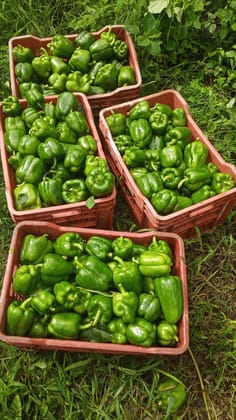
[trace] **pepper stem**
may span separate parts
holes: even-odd
[[[178,184],[177,187],[179,190],[182,186],[182,185],[189,179],[187,177],[183,178]]]

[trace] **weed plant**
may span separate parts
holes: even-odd
[[[1,343],[0,384],[0,420],[22,419],[43,420],[133,420],[138,418],[145,420],[163,420],[158,408],[156,390],[162,371],[172,373],[186,384],[188,391],[188,399],[178,418],[189,420],[232,420],[236,418],[235,394],[236,348],[236,296],[235,291],[236,269],[236,209],[233,209],[224,224],[203,235],[197,234],[194,239],[185,240],[190,314],[190,350],[178,357],[137,357],[49,351],[28,351]],[[0,100],[10,93],[8,53],[8,40],[13,37],[31,34],[41,37],[78,32],[83,29],[95,31],[106,25],[124,23],[134,39],[143,76],[143,94],[159,91],[168,88],[177,89],[188,103],[193,117],[226,161],[234,165],[236,161],[235,84],[235,57],[232,52],[229,62],[227,51],[234,51],[236,1],[198,2],[171,0],[167,2],[138,0],[96,0],[73,1],[69,0],[20,0],[16,2],[2,1],[0,5],[0,25],[1,29],[0,50]],[[0,176],[0,246],[1,252],[0,271],[2,280],[4,274],[11,236],[14,226],[7,208],[2,170]],[[137,230],[135,222],[118,189],[118,195],[113,228],[120,230]],[[154,9],[159,5],[163,10]]]

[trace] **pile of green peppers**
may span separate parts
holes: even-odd
[[[18,83],[20,96],[30,101],[35,89],[44,95],[48,95],[57,94],[63,91],[77,92],[81,92],[87,95],[94,95],[101,94],[112,91],[119,87],[135,84],[135,75],[134,68],[129,65],[129,48],[126,41],[119,39],[115,33],[110,29],[101,33],[97,39],[93,33],[86,31],[82,31],[77,35],[73,41],[64,35],[58,34],[53,37],[48,43],[45,48],[40,48],[40,55],[33,50],[20,44],[13,48],[12,54],[15,65],[14,71],[16,79]]]
[[[235,185],[234,179],[230,174],[220,172],[217,166],[209,160],[209,155],[207,146],[197,138],[193,139],[191,131],[188,125],[184,108],[176,108],[172,109],[169,105],[157,102],[152,107],[146,99],[142,99],[131,108],[128,114],[120,112],[113,112],[106,117],[106,121],[117,147],[121,154],[124,161],[142,194],[149,199],[159,215],[166,215],[178,211],[205,200],[218,194],[232,189]]]
[[[24,236],[20,246],[19,262],[12,279],[12,286],[16,296],[24,297],[24,300],[16,298],[9,303],[6,315],[6,330],[8,335],[17,336],[26,336],[35,338],[46,337],[71,340],[77,340],[123,344],[127,343],[145,347],[154,346],[175,347],[179,340],[179,323],[183,314],[183,292],[181,278],[173,272],[174,257],[171,247],[167,241],[153,236],[147,245],[140,244],[123,235],[111,239],[95,234],[85,240],[79,233],[66,231],[52,239],[46,234],[37,235],[29,233]]]
[[[106,159],[98,155],[97,140],[93,137],[81,103],[72,92],[62,92],[57,97],[56,103],[45,102],[42,94],[35,90],[34,100],[28,107],[24,108],[18,98],[14,96],[9,96],[2,101],[2,109],[4,113],[4,138],[6,149],[9,154],[8,161],[14,172],[16,186],[13,191],[14,202],[16,210],[22,211],[44,207],[81,202],[91,197],[97,198],[104,197],[111,193],[115,183],[115,178],[108,166]]]

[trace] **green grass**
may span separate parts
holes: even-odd
[[[190,350],[178,357],[140,357],[48,351],[27,351],[1,343],[0,386],[0,419],[65,420],[133,420],[137,418],[145,420],[163,420],[163,415],[158,411],[156,390],[162,371],[175,375],[187,385],[188,398],[179,418],[203,420],[207,419],[232,420],[236,417],[235,394],[236,345],[235,318],[236,242],[236,209],[228,217],[223,226],[218,226],[210,233],[185,241],[188,285],[190,324]],[[31,1],[21,0],[17,3],[2,1],[0,8],[1,39],[0,44],[1,59],[0,64],[0,100],[9,93],[8,44],[9,38],[29,33],[39,36],[51,36],[56,33],[73,33],[82,29],[98,30],[103,26],[111,24],[126,24],[136,40],[148,1],[126,1],[128,0],[110,1],[105,0],[77,2],[68,0],[58,1]],[[229,90],[221,89],[217,83],[205,83],[200,75],[203,70],[199,62],[190,65],[189,69],[183,69],[180,63],[171,69],[154,59],[149,67],[147,60],[141,62],[145,83],[150,83],[157,91],[169,88],[178,89],[188,103],[193,117],[226,161],[235,165],[236,153],[235,139],[236,135],[235,113],[233,95]],[[0,244],[1,254],[0,271],[2,280],[4,274],[9,246],[14,224],[10,218],[6,203],[3,176],[0,171]],[[120,230],[136,230],[135,221],[119,193],[115,213],[114,228]],[[137,48],[143,61],[145,55]]]

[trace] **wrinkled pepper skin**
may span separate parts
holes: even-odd
[[[52,252],[53,248],[53,242],[49,239],[47,234],[39,235],[39,236],[32,234],[26,234],[23,239],[20,250],[19,258],[20,264],[32,264],[34,265],[42,262],[45,254]]]
[[[55,239],[55,240],[53,244],[55,252],[60,255],[65,257],[72,258],[76,256],[80,256],[83,253],[85,246],[83,239],[79,233],[71,232],[66,232],[61,234]]]
[[[120,257],[114,257],[114,261],[118,261],[118,265],[113,269],[113,281],[116,287],[118,288],[122,287],[123,288],[127,291],[132,291],[138,294],[140,294],[142,290],[142,276],[139,269],[138,264],[131,260],[127,261],[122,260]]]
[[[81,317],[79,314],[71,312],[59,312],[61,313],[56,313],[51,319],[51,320],[48,325],[48,330],[50,334],[51,335],[56,338],[62,339],[66,339],[71,340],[78,339],[80,326],[81,322]]]
[[[31,327],[35,317],[35,312],[31,306],[30,307],[31,301],[31,297],[22,302],[15,300],[11,302],[8,306],[6,316],[6,330],[8,335],[13,336],[26,336]]]
[[[178,327],[174,324],[169,323],[165,320],[163,320],[158,323],[157,328],[157,339],[158,343],[162,346],[175,346],[178,341],[179,341],[178,332]]]
[[[62,186],[62,198],[66,204],[84,201],[88,196],[88,191],[85,182],[86,181],[82,178],[77,178],[73,179],[69,179],[64,182]]]
[[[176,324],[179,321],[183,314],[183,296],[182,283],[180,277],[175,275],[165,275],[167,276],[162,276],[154,280],[155,292],[159,299],[163,315],[166,321],[172,324]]]
[[[106,291],[109,287],[112,282],[112,272],[108,265],[97,257],[93,255],[90,255],[81,262],[77,257],[74,262],[76,269],[76,279],[75,277],[76,282],[79,286],[84,288],[93,290]]]
[[[134,322],[132,322],[128,324],[126,332],[128,341],[132,344],[133,344],[145,347],[151,347],[154,342],[156,335],[156,329],[154,324],[147,320],[139,317],[137,317]]]
[[[104,169],[94,168],[96,169],[91,170],[87,176],[85,182],[90,194],[97,198],[106,196],[107,195],[111,193],[115,184],[115,177],[113,173],[109,170],[102,170]]]
[[[167,378],[158,385],[157,389],[158,401],[158,405],[164,410],[169,413],[176,413],[182,406],[186,400],[187,396],[185,387],[183,383],[178,381],[178,382],[171,378]]]
[[[33,291],[35,291],[37,287],[40,280],[40,274],[38,269],[33,265],[20,265],[15,272],[13,276],[12,282],[13,284],[13,288],[16,293],[25,295],[26,296],[30,295]]]
[[[39,193],[37,187],[33,184],[24,182],[23,184],[19,185],[14,188],[13,193],[15,207],[17,211],[24,211],[39,208],[43,207],[42,206],[42,205]]]
[[[137,294],[133,291],[125,291],[125,289],[121,286],[119,286],[120,292],[116,292],[113,294],[112,301],[114,315],[119,318],[120,318],[126,323],[134,322],[135,320],[137,307],[138,305],[138,298]]]
[[[208,155],[208,149],[206,145],[198,140],[196,140],[186,145],[184,149],[184,159],[187,167],[190,168],[196,168],[205,165]]]
[[[152,277],[161,277],[170,273],[172,264],[172,260],[170,256],[165,253],[161,253],[155,250],[147,250],[142,253],[139,258],[139,269],[141,273],[143,276]]]

